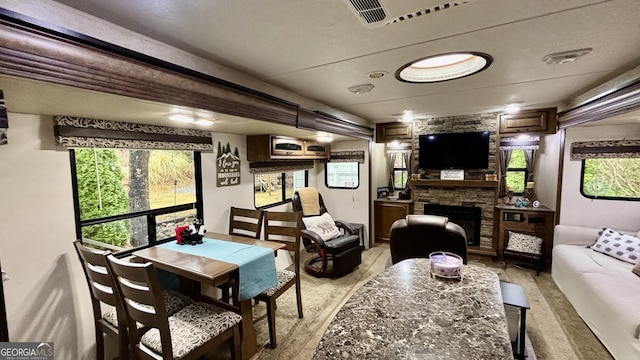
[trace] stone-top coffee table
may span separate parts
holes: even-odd
[[[392,266],[373,278],[354,293],[335,316],[317,347],[313,359],[506,359],[512,360],[513,357],[498,277],[495,273],[485,268],[471,265],[464,265],[462,279],[441,279],[430,275],[430,264],[428,259],[407,259]]]

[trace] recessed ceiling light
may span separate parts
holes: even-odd
[[[173,121],[190,123],[194,121],[194,119],[190,116],[183,114],[173,114],[169,116],[169,119]]]
[[[318,133],[316,137],[316,139],[318,142],[325,143],[331,142],[333,141],[333,137],[331,134],[325,133]]]
[[[476,52],[458,52],[454,53],[448,53],[431,56],[414,61],[401,67],[397,70],[395,75],[398,80],[415,83],[429,83],[447,81],[469,76],[484,70],[490,66],[492,62],[492,57],[487,54]]]
[[[363,85],[359,85],[353,86],[348,88],[349,91],[355,94],[362,94],[370,92],[375,86],[372,84],[361,84]]]
[[[404,110],[402,117],[400,120],[402,122],[410,122],[414,120],[413,110]]]
[[[199,119],[195,121],[194,120],[193,124],[200,125],[210,125],[214,124],[214,121],[205,119]]]
[[[522,103],[520,102],[514,102],[506,105],[505,110],[505,112],[510,113],[518,113],[521,109]]]

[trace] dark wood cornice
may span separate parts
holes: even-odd
[[[0,74],[40,81],[174,105],[198,108],[231,115],[298,127],[303,129],[322,131],[369,140],[373,138],[373,129],[338,119],[327,114],[317,113],[302,109],[297,104],[248,88],[93,38],[61,27],[46,23],[0,8]]]
[[[12,26],[20,27],[26,30],[60,39],[68,40],[74,43],[105,51],[114,54],[179,73],[220,85],[267,99],[293,107],[298,107],[298,104],[240,85],[209,75],[156,58],[125,48],[58,26],[51,24],[1,8],[0,9],[0,22],[4,22]]]
[[[19,25],[0,20],[0,73],[7,75],[41,81],[175,105],[193,107],[238,116],[296,126],[297,106],[277,102],[271,99],[196,78],[78,43],[73,41]]]
[[[566,111],[559,113],[559,128],[562,129],[572,126],[603,119],[640,109],[640,79],[630,84],[607,95],[603,96],[571,110]]]
[[[314,111],[315,116],[315,130],[339,134],[361,139],[372,140],[374,134],[374,130],[375,129],[350,123],[332,116],[318,111]]]

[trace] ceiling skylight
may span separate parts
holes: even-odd
[[[492,58],[487,54],[475,52],[459,52],[457,53],[449,53],[436,55],[420,59],[403,66],[395,72],[396,78],[402,81],[416,83],[427,83],[447,81],[472,75],[489,67],[492,62]]]

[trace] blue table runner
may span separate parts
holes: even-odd
[[[158,245],[158,247],[180,252],[207,257],[208,258],[235,264],[239,266],[239,300],[251,299],[270,287],[277,285],[277,279],[274,254],[273,250],[269,248],[226,241],[207,238],[203,238],[203,243],[194,246],[190,245],[182,245],[172,242]]]

